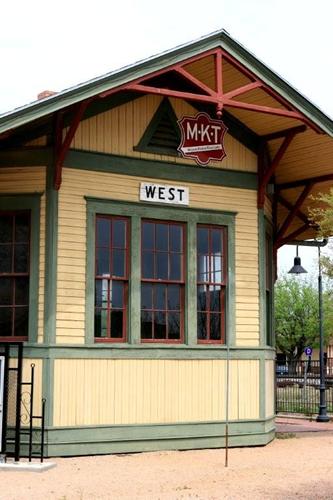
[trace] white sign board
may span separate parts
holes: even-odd
[[[145,183],[140,183],[140,200],[142,201],[163,203],[179,205],[189,205],[189,188],[182,186],[161,185],[157,184]]]

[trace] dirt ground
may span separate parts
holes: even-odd
[[[259,499],[333,499],[333,433],[311,433],[295,435],[285,434],[285,439],[277,439],[265,447],[230,449],[229,454],[229,468],[224,467],[225,450],[214,449],[177,452],[160,452],[125,455],[93,456],[77,458],[64,458],[56,459],[57,467],[44,473],[20,472],[0,472],[0,500],[47,500],[134,499]]]

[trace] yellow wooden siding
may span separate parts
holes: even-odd
[[[86,204],[84,196],[89,196],[133,202],[139,202],[139,185],[142,179],[138,177],[96,172],[83,171],[65,168],[63,172],[63,183],[59,195],[58,254],[57,319],[57,343],[84,343],[85,319],[86,251]],[[237,345],[252,346],[258,345],[259,333],[258,258],[258,242],[257,199],[255,191],[214,186],[193,184],[181,182],[190,188],[190,207],[204,209],[236,211],[236,281],[236,337]],[[162,182],[152,179],[143,179],[148,182]],[[248,315],[250,310],[254,315]]]
[[[274,415],[275,411],[275,381],[274,370],[275,364],[273,360],[265,360],[265,397],[266,417],[270,417]]]
[[[133,151],[133,147],[138,144],[161,101],[161,96],[145,96],[81,122],[76,133],[71,146],[73,148],[116,154],[140,158],[144,158],[191,164],[196,169],[194,161],[171,156]],[[225,137],[225,148],[228,156],[221,162],[212,162],[210,166],[218,168],[257,172],[257,156],[227,133]],[[178,99],[170,99],[178,119],[187,114],[192,116],[198,112],[187,103]]]
[[[29,194],[37,192],[41,193],[45,191],[46,181],[46,167],[19,167],[17,168],[0,168],[0,194]],[[44,288],[45,266],[45,194],[41,198],[40,229],[40,255],[39,266],[40,270],[39,279],[38,304],[38,342],[43,342],[43,328],[44,306]]]
[[[220,360],[126,360],[56,359],[54,369],[54,426],[140,424],[215,421],[226,420],[226,361]],[[230,365],[229,419],[234,420],[259,418],[259,362],[255,360],[232,360]]]
[[[39,137],[30,141],[24,143],[26,144],[23,145],[28,146],[46,146],[47,144],[47,136],[43,136]]]
[[[23,358],[22,382],[30,382],[31,378],[31,363],[35,364],[34,377],[34,392],[33,415],[41,415],[42,381],[42,367],[43,361],[40,359],[33,359]],[[15,371],[9,373],[10,381],[9,379],[8,418],[8,424],[15,427],[16,409],[16,383],[10,383],[16,379]],[[22,393],[21,416],[21,421],[23,425],[28,425],[29,420],[30,400],[30,386],[23,386]],[[17,367],[17,359],[12,358],[10,361],[10,367]]]

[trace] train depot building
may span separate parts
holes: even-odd
[[[224,446],[227,421],[230,446],[264,445],[274,438],[274,366],[273,291],[277,249],[289,241],[314,238],[317,231],[308,218],[309,207],[317,205],[313,195],[329,190],[333,181],[333,123],[326,115],[223,31],[58,93],[51,93],[30,104],[0,116],[0,343],[23,342],[23,377],[28,374],[30,363],[35,364],[34,413],[39,415],[42,396],[46,400],[45,455],[56,456]],[[11,388],[0,386],[3,408]],[[2,410],[2,444],[8,438]]]

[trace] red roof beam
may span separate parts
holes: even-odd
[[[54,186],[54,190],[59,190],[61,185],[62,175],[62,171],[63,163],[72,141],[79,124],[88,105],[90,101],[86,100],[81,102],[77,107],[74,117],[65,137],[62,142],[62,120],[57,122],[57,129],[56,134],[58,138],[56,140],[56,158],[55,163]]]
[[[281,191],[286,189],[295,188],[306,185],[310,184],[314,184],[326,182],[331,181],[333,180],[333,174],[326,174],[328,175],[319,176],[308,178],[306,178],[294,181],[278,184],[275,185],[277,191]]]
[[[295,239],[301,234],[310,228],[310,223],[308,223],[301,226],[301,227],[294,231],[284,238],[280,240],[276,240],[274,243],[274,247],[275,249],[279,248],[285,244]]]
[[[297,211],[300,209],[310,192],[313,187],[313,184],[310,184],[305,187],[300,195],[296,201],[295,205],[292,208],[282,225],[278,232],[276,237],[278,241],[282,239],[297,214]]]

